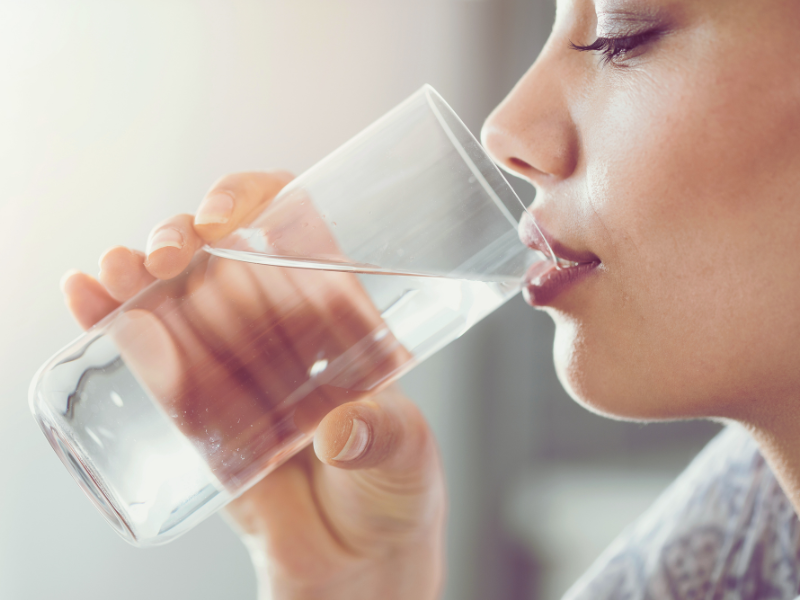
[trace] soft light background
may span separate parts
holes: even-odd
[[[0,597],[4,600],[79,599],[92,600],[256,598],[255,582],[245,549],[217,516],[172,544],[143,552],[127,545],[107,526],[64,469],[27,412],[27,384],[40,364],[79,333],[68,317],[57,285],[62,273],[73,266],[95,274],[98,255],[113,244],[143,247],[149,228],[175,212],[192,212],[213,180],[229,171],[281,167],[301,172],[427,82],[438,88],[474,131],[535,57],[550,30],[555,6],[549,0],[0,0],[0,433]],[[715,430],[702,424],[644,426],[609,422],[588,414],[567,398],[554,378],[550,356],[551,323],[516,299],[404,379],[405,387],[427,412],[441,442],[452,502],[448,535],[448,599],[556,598],[628,520],[641,511]],[[518,186],[529,202],[532,191]]]

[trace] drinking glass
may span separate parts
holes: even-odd
[[[496,166],[442,98],[428,85],[290,184],[251,221],[221,241],[197,253],[185,274],[151,284],[49,360],[37,373],[30,387],[30,406],[45,435],[74,478],[118,533],[138,547],[170,542],[240,494],[310,442],[318,422],[334,407],[378,391],[457,337],[518,292],[525,272],[543,256],[521,245],[515,228],[522,205]]]

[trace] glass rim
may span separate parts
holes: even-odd
[[[511,186],[504,174],[485,148],[466,125],[454,110],[432,85],[424,84],[412,98],[420,93],[426,96],[430,108],[440,125],[446,136],[486,194],[490,197],[501,212],[516,229],[519,220],[514,219],[500,195],[501,193],[509,198],[507,202],[519,204],[524,213],[526,209],[522,201]],[[500,190],[495,186],[489,183],[481,167],[476,164],[453,129],[451,125],[459,126],[460,133],[473,143],[479,148],[488,163],[488,167],[494,175],[499,176]],[[446,110],[449,122],[442,113],[442,109]]]

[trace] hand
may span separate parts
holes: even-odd
[[[304,450],[230,504],[226,512],[253,555],[264,593],[276,598],[435,598],[442,580],[442,542],[445,500],[441,471],[434,440],[418,409],[395,388],[367,396],[361,392],[408,360],[406,351],[389,335],[353,361],[337,383],[311,390],[287,414],[281,412],[291,382],[307,375],[309,366],[322,355],[334,359],[383,323],[354,275],[251,265],[194,253],[206,242],[217,241],[253,217],[291,178],[284,173],[250,173],[226,176],[209,191],[196,218],[182,214],[159,224],[151,235],[147,254],[117,246],[103,254],[99,280],[73,271],[62,281],[68,304],[76,320],[86,329],[127,300],[124,316],[112,332],[124,354],[183,432],[205,451],[208,462],[221,480],[233,489],[280,458],[269,449],[304,444],[318,423],[313,447]],[[205,430],[227,432],[211,453]],[[234,449],[247,458],[245,470],[231,460]],[[285,234],[303,242],[308,235],[290,227]]]

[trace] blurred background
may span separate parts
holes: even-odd
[[[75,267],[96,275],[100,252],[117,243],[143,248],[148,231],[158,221],[177,212],[192,212],[216,177],[231,171],[283,167],[300,173],[427,82],[437,87],[474,132],[535,58],[549,32],[556,8],[550,0],[73,0],[0,0],[0,409],[0,598],[5,600],[78,599],[158,600],[256,597],[255,579],[245,549],[217,515],[169,546],[139,551],[118,538],[74,483],[30,417],[26,402],[28,382],[41,363],[80,332],[67,315],[57,284],[64,270]],[[426,412],[440,440],[450,492],[447,600],[558,598],[616,534],[651,502],[717,429],[704,423],[646,425],[612,422],[586,412],[567,397],[554,377],[551,356],[552,322],[517,298],[403,379],[404,387]],[[514,183],[527,203],[533,198],[530,187]]]

